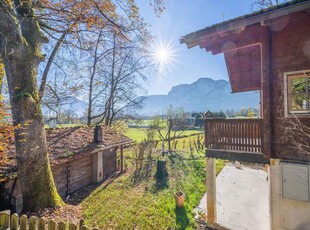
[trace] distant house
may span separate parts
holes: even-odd
[[[263,163],[269,163],[270,209],[271,229],[309,229],[304,226],[310,223],[310,95],[310,0],[295,0],[286,3],[214,25],[187,35],[181,38],[181,43],[185,43],[190,48],[197,46],[213,54],[224,54],[233,93],[260,90],[261,119],[223,119],[219,120],[210,118],[206,120],[206,156],[208,157],[207,180],[209,184],[208,191],[208,213],[207,222],[211,225],[217,224],[216,209],[214,158],[219,158],[246,162]]]
[[[194,126],[197,127],[202,128],[204,125],[204,114],[202,113],[192,113],[191,117],[194,119]]]
[[[133,140],[108,127],[102,126],[96,126],[96,128],[88,126],[82,127],[62,128],[50,129],[46,129],[46,137],[50,161],[55,183],[59,194],[63,197],[65,197],[79,189],[91,183],[98,183],[102,181],[112,173],[118,170],[123,170],[123,147],[134,142]],[[17,174],[16,160],[14,158],[9,165],[0,167],[0,199],[3,203],[9,199],[16,209],[16,211],[21,211],[22,207],[22,196]]]

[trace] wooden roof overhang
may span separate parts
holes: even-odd
[[[266,39],[267,33],[266,28],[259,25],[252,25],[250,26],[223,32],[216,32],[211,36],[205,39],[199,44],[200,48],[204,48],[206,51],[210,51],[214,54],[224,53],[225,60],[231,85],[232,92],[241,92],[261,89],[261,80],[263,60],[262,55],[262,44]]]
[[[256,90],[260,90],[262,83],[264,67],[268,66],[268,58],[266,58],[268,50],[267,45],[269,37],[268,33],[269,33],[268,27],[273,23],[281,23],[285,17],[287,15],[310,7],[310,1],[300,0],[295,0],[293,3],[280,5],[279,7],[267,9],[266,11],[258,12],[221,23],[184,36],[180,40],[181,43],[185,43],[189,49],[198,45],[200,47],[213,54],[218,54],[223,53],[225,58],[227,68],[231,85],[232,92],[240,92]]]

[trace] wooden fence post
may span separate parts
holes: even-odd
[[[121,145],[120,152],[120,171],[123,172],[124,168],[123,152],[123,145]]]
[[[84,225],[83,224],[80,230],[89,230],[89,227],[88,227]]]
[[[20,219],[20,230],[26,230],[27,228],[27,216],[26,215],[22,215]]]
[[[76,225],[72,223],[70,223],[69,226],[69,230],[77,230],[78,229]]]
[[[55,221],[51,220],[48,222],[48,230],[55,230],[56,229],[56,225]]]
[[[66,223],[62,221],[58,223],[58,230],[66,230]]]
[[[10,228],[10,212],[9,210],[7,211],[0,212],[0,228]]]
[[[33,216],[32,215],[29,219],[29,230],[36,230],[36,226],[37,218]]]
[[[45,230],[45,222],[44,218],[39,218],[38,223],[38,230]]]
[[[14,230],[18,230],[19,224],[19,218],[18,214],[14,213],[11,217],[11,229]]]
[[[10,211],[8,210],[9,211],[4,211],[0,212],[0,229],[22,230],[46,230],[46,222],[44,218],[38,218],[34,216],[30,216],[29,221],[26,215],[22,215],[19,219],[19,215],[15,213],[11,217],[10,215]],[[69,222],[69,227],[68,225],[69,230],[88,230],[92,229],[84,225],[84,220],[80,218],[79,225],[79,226]],[[56,222],[53,220],[49,220],[47,230],[56,230]],[[67,224],[62,221],[57,224],[57,230],[66,230],[67,228]],[[99,230],[99,228],[94,227],[93,230]]]

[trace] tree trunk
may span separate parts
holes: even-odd
[[[41,32],[38,24],[35,20],[30,18],[34,13],[28,1],[19,2],[15,0],[16,5],[17,19],[15,14],[10,14],[10,5],[6,2],[1,2],[0,9],[8,8],[0,13],[0,18],[1,24],[0,33],[5,35],[5,41],[0,35],[0,55],[4,65],[8,83],[9,93],[12,111],[13,124],[18,127],[15,131],[16,156],[23,198],[23,206],[24,210],[34,210],[45,207],[52,207],[61,205],[62,201],[56,190],[49,162],[47,150],[43,118],[38,92],[37,83],[38,65],[44,58],[41,53],[41,44],[48,41]],[[18,19],[20,24],[14,22]]]
[[[2,91],[3,83],[4,71],[3,68],[4,70],[1,58],[0,60],[0,100],[2,100]]]
[[[167,137],[168,141],[168,152],[171,153],[171,136],[172,126],[172,122],[169,118],[168,120],[168,129],[167,133],[168,139]]]
[[[92,117],[92,98],[93,82],[93,73],[90,80],[90,84],[89,87],[90,85],[89,92],[88,103],[87,118],[87,125],[91,125]]]
[[[19,51],[23,51],[18,54],[3,58],[5,65],[6,73],[8,80],[10,99],[12,110],[12,115],[15,126],[21,126],[15,131],[16,149],[17,161],[23,197],[24,210],[33,210],[45,207],[52,207],[61,205],[62,201],[56,190],[51,170],[47,151],[43,117],[40,104],[36,80],[38,63],[35,56],[29,52],[29,48],[22,47]]]

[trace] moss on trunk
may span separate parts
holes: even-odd
[[[4,65],[7,78],[14,125],[19,127],[15,132],[15,139],[17,162],[23,198],[24,210],[35,210],[46,207],[53,207],[62,205],[62,200],[58,194],[53,178],[48,156],[45,134],[43,118],[38,92],[37,83],[38,67],[40,63],[44,58],[41,53],[41,44],[46,41],[40,30],[38,23],[35,19],[22,18],[21,12],[16,11],[19,15],[20,25],[20,30],[12,20],[13,15],[0,14],[0,19],[1,23],[0,32],[6,35],[6,46],[1,46],[1,37],[0,40],[0,55]],[[31,5],[26,5],[31,13]],[[5,51],[10,49],[10,53]],[[26,3],[31,1],[24,1]]]

